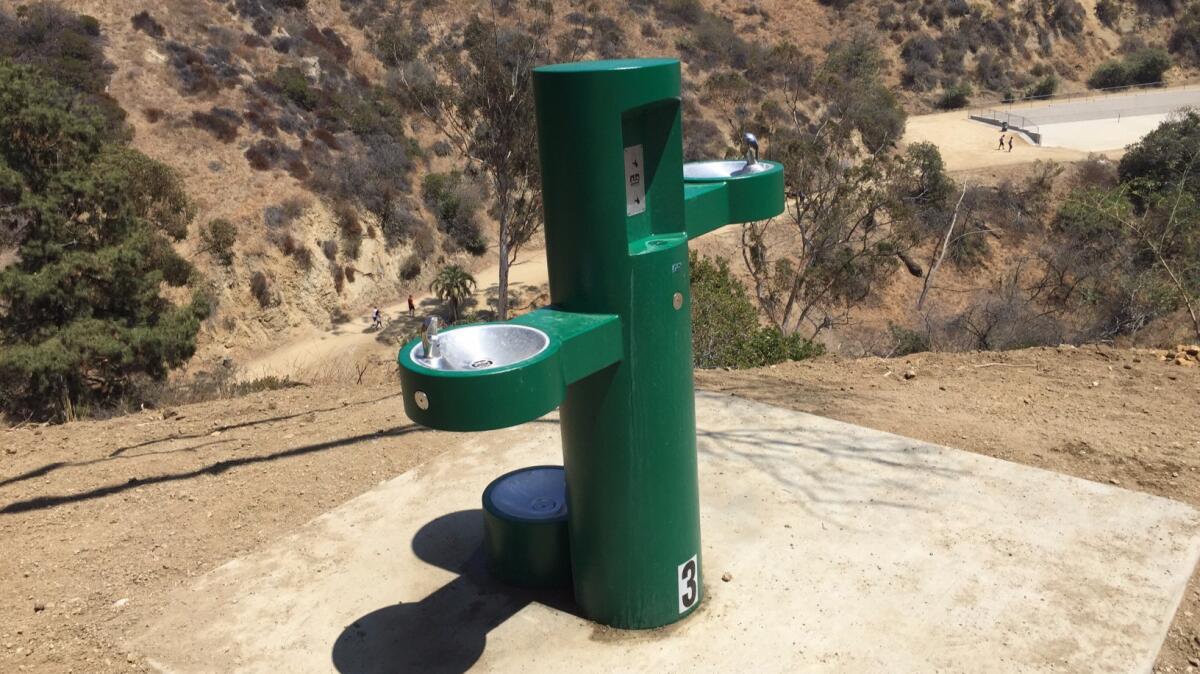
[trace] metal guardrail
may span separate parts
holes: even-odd
[[[1034,143],[1040,145],[1041,141],[1040,126],[1026,118],[1006,110],[986,109],[975,109],[970,111],[969,118],[1001,127],[1005,127],[1009,130],[1022,132]]]
[[[1002,106],[1009,107],[1027,104],[1031,105],[1046,102],[1061,102],[1065,103],[1103,98],[1131,93],[1143,93],[1149,91],[1172,91],[1200,89],[1200,82],[1168,83],[1164,81],[1150,83],[1127,85],[1098,89],[1091,89],[1080,92],[1074,92],[1036,96],[1023,96],[1009,100],[1002,99],[982,104],[979,108],[992,108]]]

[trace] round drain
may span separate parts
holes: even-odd
[[[475,361],[470,364],[470,367],[476,369],[485,367],[489,367],[493,365],[493,361],[490,359],[481,359]]]

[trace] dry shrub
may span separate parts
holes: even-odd
[[[355,268],[347,264],[344,268],[344,275],[347,281],[351,283],[355,283],[355,276],[356,272]]]
[[[335,264],[331,264],[331,272],[335,289],[338,294],[341,294],[344,288],[345,280],[345,274],[342,266]]]
[[[253,96],[250,100],[244,113],[245,119],[250,123],[252,127],[266,136],[273,138],[277,136],[278,130],[278,125],[274,117],[276,110],[269,100],[261,96]]]
[[[143,116],[148,122],[152,124],[156,123],[164,118],[166,114],[162,109],[154,107],[148,107],[143,109]]]
[[[280,231],[271,231],[268,235],[268,240],[278,247],[283,254],[289,256],[293,255],[298,248],[298,244],[292,232],[287,230]]]
[[[357,212],[351,204],[345,202],[341,202],[334,206],[335,219],[343,235],[348,237],[361,236],[363,232],[363,228],[359,219]]]
[[[340,152],[343,148],[332,131],[322,128],[318,128],[312,131],[313,137],[325,144],[329,149]]]
[[[312,174],[306,163],[302,160],[298,158],[291,158],[286,161],[285,166],[288,174],[297,180],[305,180]]]
[[[418,256],[425,258],[436,252],[436,240],[432,229],[423,223],[424,226],[420,227],[414,234],[413,239],[413,249]]]
[[[394,360],[383,357],[358,354],[339,355],[312,365],[305,366],[292,373],[292,379],[305,382],[306,385],[371,385],[394,384],[397,380],[397,371]],[[330,313],[341,313],[339,308]],[[346,321],[350,320],[350,316],[346,316]]]
[[[422,258],[414,253],[406,257],[400,267],[399,273],[401,280],[410,281],[416,278],[420,274],[422,267]]]
[[[257,170],[270,170],[279,156],[279,147],[275,142],[263,139],[258,141],[245,151],[245,156],[250,166]]]
[[[301,269],[306,270],[310,269],[313,263],[311,250],[305,246],[299,245],[291,255]]]
[[[327,51],[339,62],[344,63],[348,61],[353,53],[351,49],[331,27],[319,29],[315,26],[309,26],[302,34],[303,38],[313,44],[318,46]]]
[[[131,17],[131,25],[135,30],[139,30],[156,39],[160,39],[165,35],[165,31],[162,25],[153,18],[147,10],[144,10]]]
[[[256,298],[262,308],[266,308],[270,306],[272,302],[272,297],[270,288],[271,284],[266,274],[261,271],[257,271],[251,276],[250,283],[251,294]]]
[[[168,41],[165,46],[169,54],[169,61],[179,78],[181,91],[187,95],[207,94],[212,95],[220,91],[222,83],[219,79],[216,72],[207,61],[205,55],[192,48],[174,41]]]
[[[193,126],[207,131],[223,143],[230,143],[238,137],[238,130],[242,122],[241,118],[235,111],[224,108],[213,107],[210,112],[193,111],[191,117]]]
[[[1071,179],[1072,185],[1077,188],[1088,188],[1109,189],[1116,186],[1118,179],[1118,174],[1116,165],[1105,157],[1100,155],[1090,154],[1087,159],[1074,165],[1074,172]]]
[[[280,205],[289,222],[291,222],[302,216],[312,205],[312,200],[304,196],[294,196],[283,200]]]
[[[331,262],[336,259],[338,248],[337,242],[331,240],[327,240],[322,243],[322,251],[325,257]]]

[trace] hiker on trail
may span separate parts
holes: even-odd
[[[1002,150],[1004,149],[1005,141],[1005,135],[1001,134],[999,141],[998,150]]]
[[[414,316],[415,310],[415,306],[413,298],[411,294],[408,297],[408,313],[410,317]]]
[[[1008,148],[1008,152],[1011,152],[1013,147],[1013,137],[1011,134],[1008,139],[1008,143],[1007,148]]]
[[[371,328],[377,328],[382,329],[383,326],[380,309],[377,306],[372,313],[372,321]]]

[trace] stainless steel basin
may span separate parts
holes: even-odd
[[[477,372],[510,366],[532,358],[549,347],[550,340],[546,332],[527,326],[502,323],[473,325],[447,331],[435,335],[431,339],[436,340],[437,348],[430,350],[439,355],[427,358],[421,343],[417,343],[412,348],[410,356],[414,362],[427,368],[445,371],[464,371]]]
[[[683,176],[685,180],[719,180],[740,177],[770,170],[771,165],[761,161],[749,163],[745,160],[718,160],[714,161],[691,162],[683,164]]]

